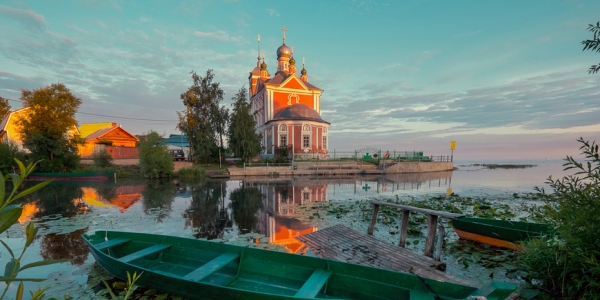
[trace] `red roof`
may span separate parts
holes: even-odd
[[[329,122],[323,120],[318,112],[304,104],[296,104],[279,109],[275,112],[272,120],[268,121],[287,120],[303,120],[319,122],[330,124]]]

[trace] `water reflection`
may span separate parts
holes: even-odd
[[[139,190],[143,199],[142,205],[144,211],[147,215],[156,212],[156,221],[160,222],[165,218],[170,215],[172,208],[171,208],[177,192],[177,187],[172,182],[164,180],[155,180],[149,181],[144,185],[133,187],[127,187],[131,193],[132,192]]]
[[[185,224],[185,228],[190,227],[196,229],[193,237],[210,239],[223,238],[224,228],[231,228],[233,224],[229,211],[230,207],[225,204],[226,194],[226,181],[211,181],[213,182],[200,183],[186,187],[190,190],[192,200],[188,209],[185,210],[183,217],[186,218]]]
[[[263,208],[263,203],[264,195],[257,187],[247,187],[242,181],[242,186],[233,191],[230,196],[234,219],[241,233],[254,232],[264,232],[258,223],[257,213]]]
[[[44,260],[57,259],[70,259],[71,264],[76,265],[82,265],[88,257],[89,251],[88,247],[86,246],[81,237],[84,233],[88,231],[88,228],[84,228],[65,234],[59,234],[53,233],[44,235],[41,240],[40,247],[40,253]]]
[[[59,214],[65,217],[71,217],[81,213],[85,213],[88,207],[86,205],[82,200],[83,193],[80,186],[67,184],[50,184],[42,189],[33,193],[24,200],[29,203],[35,202],[36,208],[35,217],[39,217],[57,214]]]

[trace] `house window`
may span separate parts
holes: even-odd
[[[308,148],[310,147],[310,137],[308,136],[303,136],[303,147]]]
[[[306,124],[304,124],[302,128],[302,131],[310,131],[310,125]]]
[[[322,147],[323,149],[327,149],[327,137],[323,137],[322,143]]]
[[[280,139],[280,143],[279,146],[286,146],[287,144],[287,135],[281,135]]]

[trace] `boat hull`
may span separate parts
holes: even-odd
[[[495,283],[483,289],[421,278],[411,274],[407,274],[313,257],[183,238],[146,234],[103,231],[83,237],[96,260],[106,271],[121,279],[127,278],[127,273],[144,273],[136,284],[153,288],[191,299],[311,299],[317,297],[348,299],[435,299],[431,289],[444,299],[466,299],[470,296],[485,296],[497,299],[505,299],[516,288],[511,284]],[[107,243],[122,243],[108,247]]]
[[[26,180],[31,181],[41,181],[52,180],[55,182],[105,182],[109,181],[113,175],[110,173],[31,173]]]
[[[522,250],[521,243],[531,238],[547,235],[551,235],[551,228],[548,224],[486,219],[480,218],[470,218],[464,217],[451,220],[454,231],[458,234],[461,239],[469,240],[498,247],[516,250]]]

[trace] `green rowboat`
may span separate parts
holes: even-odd
[[[82,236],[100,266],[111,274],[122,279],[127,278],[127,273],[143,273],[137,284],[191,299],[303,299],[326,298],[351,299],[467,299],[471,296],[483,296],[489,299],[504,299],[516,289],[514,285],[495,282],[481,289],[427,279],[413,275],[313,257],[178,237],[126,232],[99,231]]]
[[[520,243],[533,237],[537,237],[547,235],[551,235],[551,227],[549,224],[487,219],[477,218],[461,217],[452,220],[452,226],[460,238],[487,244],[494,246],[517,250],[521,249]]]

